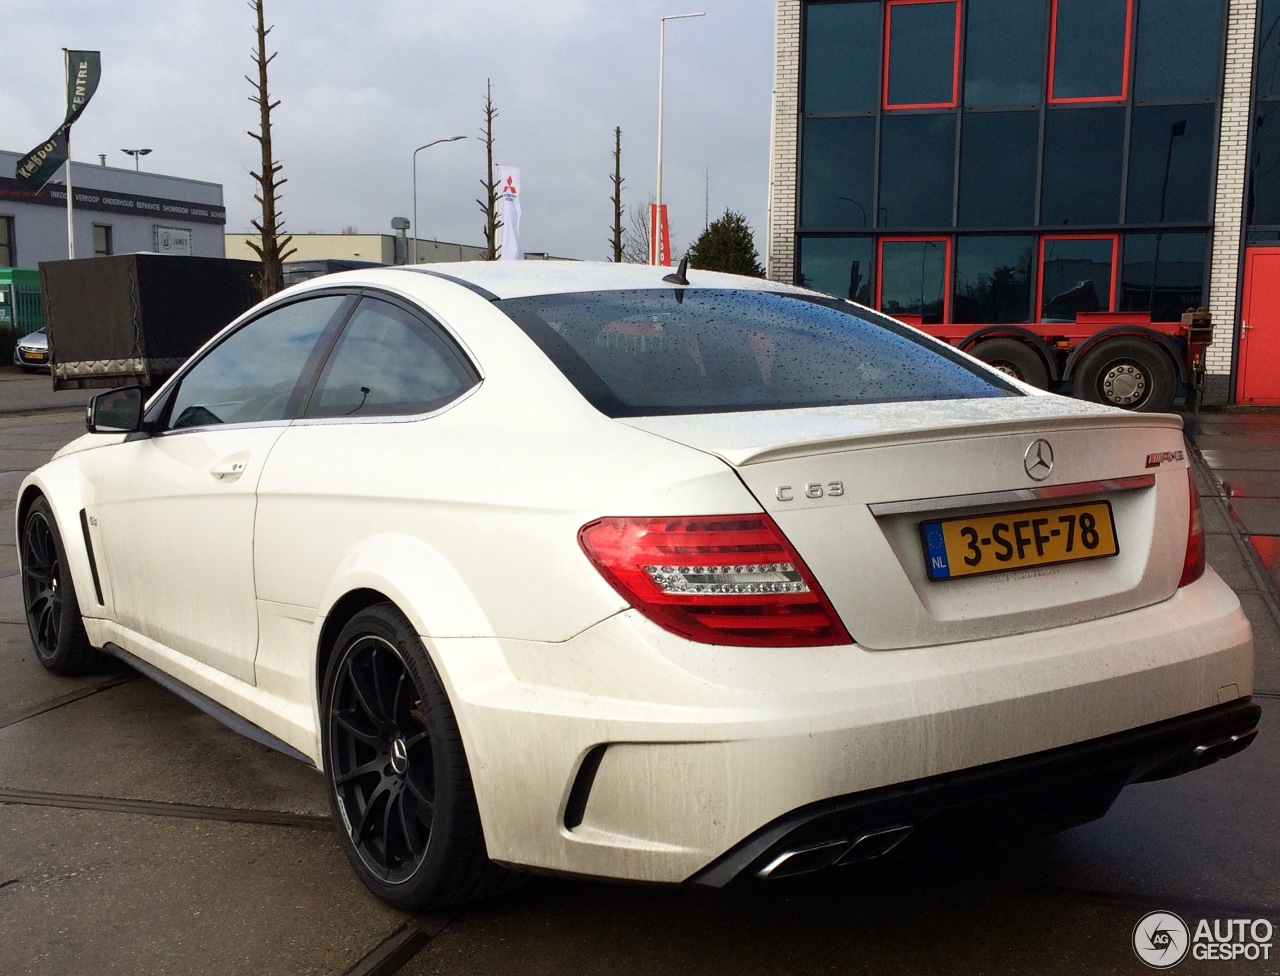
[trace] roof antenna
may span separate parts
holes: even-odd
[[[663,277],[664,282],[687,287],[690,283],[686,275],[688,264],[688,255],[686,254],[681,260],[676,271]]]

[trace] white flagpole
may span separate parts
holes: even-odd
[[[65,134],[65,140],[67,148],[66,172],[65,177],[67,216],[68,248],[68,258],[73,260],[75,256],[74,247],[73,193],[72,180],[72,165],[70,145],[71,126],[67,126]],[[64,90],[69,90],[70,80],[69,50],[64,47]]]

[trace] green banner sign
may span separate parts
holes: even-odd
[[[15,177],[28,188],[37,192],[44,187],[69,157],[68,141],[71,126],[79,117],[97,89],[101,75],[100,51],[69,51],[65,53],[67,104],[64,122],[47,140],[24,156],[16,166]]]
[[[28,188],[37,192],[44,187],[68,158],[68,149],[66,132],[67,128],[64,124],[58,128],[48,140],[29,152],[17,163],[15,177]]]
[[[101,75],[100,52],[94,51],[66,51],[67,110],[64,125],[69,126],[76,121],[97,89]]]

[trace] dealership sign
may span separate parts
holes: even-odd
[[[77,187],[73,191],[73,202],[76,209],[135,215],[178,221],[226,225],[226,212],[223,206],[103,190]],[[0,200],[63,207],[66,202],[66,188],[59,184],[50,184],[38,193],[31,191],[16,179],[0,177]]]

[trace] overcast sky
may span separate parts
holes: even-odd
[[[267,0],[272,97],[282,101],[272,117],[276,155],[287,179],[281,204],[287,231],[389,233],[393,216],[412,216],[413,149],[437,138],[466,134],[467,140],[434,147],[417,155],[420,237],[480,245],[483,219],[476,202],[486,161],[481,131],[486,77],[492,78],[495,108],[495,159],[522,168],[523,248],[574,258],[605,259],[609,254],[613,129],[622,126],[624,203],[644,205],[655,191],[659,17],[705,10],[706,17],[667,23],[664,191],[677,248],[685,248],[702,229],[708,200],[712,220],[727,208],[745,213],[763,252],[767,187],[774,5],[770,0],[595,0]],[[250,231],[258,148],[246,131],[258,128],[246,74],[253,72],[254,19],[244,0],[43,0],[6,6],[4,57],[0,59],[0,148],[24,154],[47,137],[64,116],[63,48],[102,51],[102,84],[72,132],[73,161],[132,167],[122,148],[151,148],[143,169],[223,184],[229,232]]]

